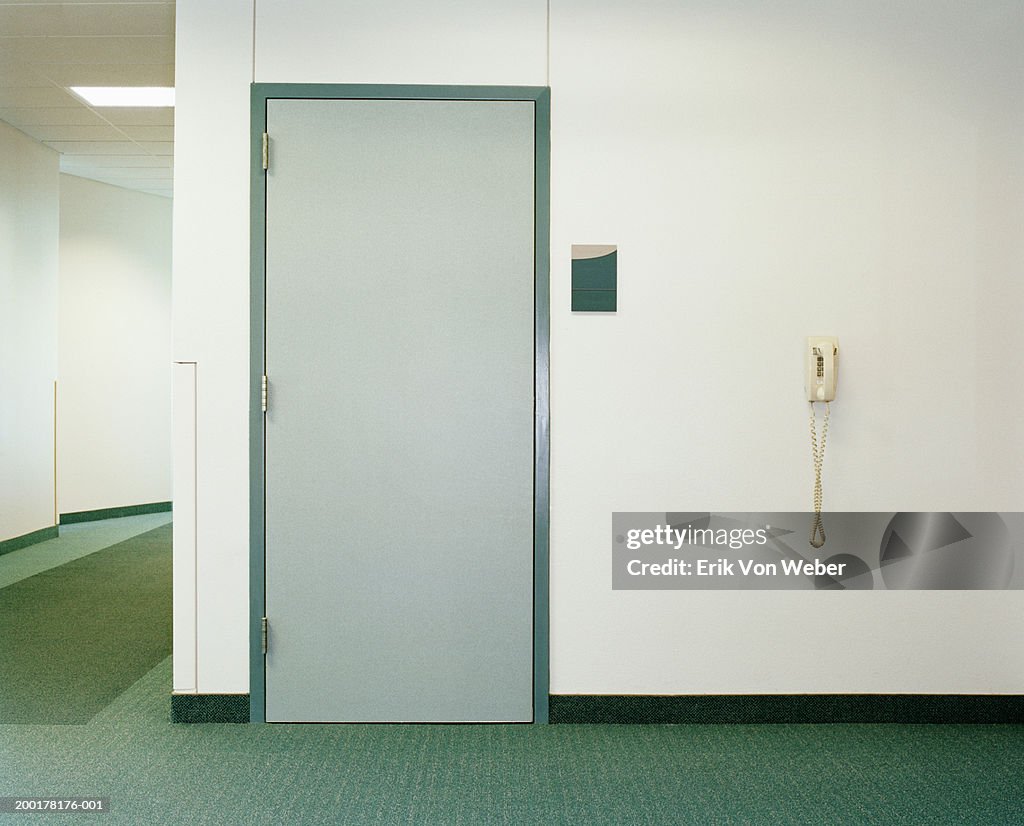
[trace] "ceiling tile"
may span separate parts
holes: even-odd
[[[174,147],[173,141],[140,141],[135,142],[140,146],[144,148],[148,153],[157,156],[173,157]]]
[[[162,155],[171,156],[173,152],[173,143],[167,142],[95,141],[45,141],[46,145],[59,152],[81,155],[151,155],[158,156]]]
[[[20,86],[47,86],[51,83],[32,66],[6,58],[0,58],[0,87],[6,88]]]
[[[93,174],[106,179],[122,181],[131,180],[143,180],[167,182],[172,180],[173,174],[171,168],[149,167],[91,167]]]
[[[0,37],[0,47],[10,58],[29,64],[52,63],[77,64],[163,64],[172,63],[174,59],[174,38],[169,36],[111,37]]]
[[[60,156],[60,168],[65,171],[87,167],[104,167],[109,168],[130,167],[173,168],[173,158],[169,156],[135,155],[80,155],[65,153]]]
[[[96,112],[106,121],[118,126],[174,126],[174,109],[169,107],[146,107],[134,108],[104,107]]]
[[[29,0],[0,0],[0,6],[37,5],[43,6],[48,5],[83,5],[94,4],[98,0]],[[145,5],[154,1],[152,0],[109,0],[109,4],[113,5],[128,6],[134,6]]]
[[[48,143],[62,141],[116,141],[135,140],[114,127],[102,122],[98,125],[23,125],[18,128],[40,141]]]
[[[139,5],[128,13],[117,3],[87,4],[52,3],[42,4],[0,5],[0,32],[7,36],[28,36],[149,35],[171,35],[174,31],[174,4],[165,2]]]
[[[12,125],[20,127],[24,125],[103,125],[105,120],[86,106],[59,108],[6,108],[0,109],[0,119]]]
[[[153,63],[135,64],[113,63],[83,63],[65,62],[63,63],[34,63],[31,68],[41,77],[62,86],[174,86],[174,63]]]
[[[79,107],[83,104],[72,95],[63,89],[54,86],[37,88],[21,87],[4,88],[0,86],[0,108],[36,108]]]
[[[150,141],[173,142],[174,136],[174,126],[134,126],[121,126],[117,128],[134,141]]]
[[[112,169],[120,167],[149,167],[156,168],[165,167],[172,170],[174,166],[174,159],[166,155],[74,155],[66,154],[60,156],[60,169],[69,171],[90,167]]]

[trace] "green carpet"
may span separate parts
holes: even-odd
[[[108,547],[112,545],[171,522],[173,516],[169,513],[157,513],[61,526],[59,537],[45,542],[2,555],[0,562],[0,588]]]
[[[85,726],[0,726],[0,795],[92,795],[110,798],[111,813],[94,818],[101,824],[275,824],[412,824],[626,826],[645,824],[884,825],[1021,824],[1024,817],[1024,727],[1005,725],[502,725],[175,725],[167,722],[171,669],[168,658]],[[0,816],[3,823],[78,823],[74,815]]]
[[[490,725],[176,725],[168,722],[171,687],[169,525],[0,589],[0,708],[23,718],[29,709],[48,721],[0,718],[0,797],[109,797],[109,814],[0,814],[0,824],[213,824],[217,826],[363,824],[635,826],[670,824],[781,826],[1024,824],[1024,725]],[[68,715],[83,725],[55,725]]]
[[[164,526],[0,588],[0,723],[84,724],[168,655],[171,649],[171,525]]]

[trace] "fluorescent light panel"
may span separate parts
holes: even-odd
[[[92,106],[101,107],[174,107],[174,87],[88,87],[72,86],[71,91]]]

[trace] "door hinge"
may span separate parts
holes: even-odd
[[[261,618],[261,650],[264,655],[267,654],[268,648],[268,618],[265,616]]]
[[[264,374],[261,378],[261,411],[266,414],[268,407],[268,377]]]
[[[262,166],[263,170],[269,170],[269,136],[267,132],[262,133]]]

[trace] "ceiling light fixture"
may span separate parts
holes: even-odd
[[[98,107],[174,107],[174,87],[88,87],[74,86],[69,88],[72,92],[90,105]]]

